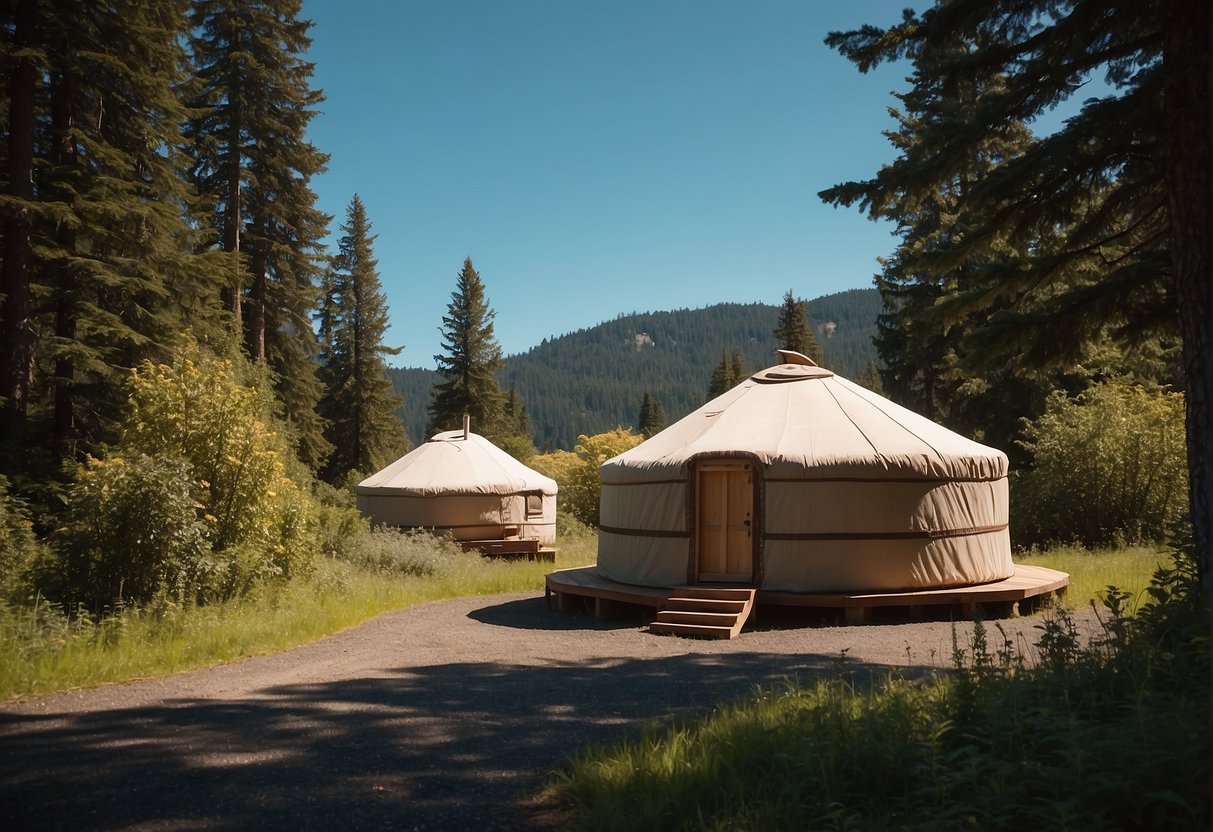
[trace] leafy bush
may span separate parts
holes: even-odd
[[[207,601],[240,593],[268,579],[309,573],[315,558],[317,515],[313,500],[285,472],[291,453],[274,427],[268,383],[250,387],[244,380],[259,378],[259,372],[235,359],[225,359],[206,353],[195,342],[183,338],[171,365],[142,364],[129,381],[131,403],[117,448],[107,459],[91,461],[81,469],[78,482],[69,491],[66,523],[54,537],[61,568],[46,575],[45,586],[61,601],[86,601],[94,607],[121,599],[142,603],[161,593],[181,602]]]
[[[615,430],[591,436],[581,435],[574,452],[560,450],[532,457],[528,462],[529,466],[555,480],[559,485],[558,506],[584,524],[597,527],[599,523],[599,504],[601,485],[598,469],[603,462],[641,443],[644,437],[634,434],[631,429],[616,428]]]
[[[1089,546],[1162,540],[1187,514],[1187,471],[1184,430],[1184,400],[1181,394],[1150,391],[1121,379],[1095,385],[1072,399],[1059,390],[1048,396],[1045,413],[1035,422],[1026,424],[1023,445],[1034,457],[1032,469],[1016,474],[1012,482],[1012,528],[1019,545],[1077,542]]]
[[[448,574],[460,566],[467,566],[481,561],[479,554],[466,552],[449,537],[438,536],[423,530],[403,531],[383,525],[356,537],[343,557],[356,566],[375,574],[390,576],[427,576]]]
[[[56,595],[82,601],[94,607],[123,598],[146,600],[162,592],[180,601],[196,599],[215,581],[215,565],[209,558],[206,524],[198,518],[190,467],[181,460],[135,455],[87,462],[68,494],[68,509],[65,523],[54,536],[64,555],[62,576],[49,576],[42,582]]]
[[[173,456],[187,461],[198,485],[197,496],[210,529],[208,538],[216,550],[241,545],[265,550],[275,570],[286,576],[306,570],[310,559],[307,510],[310,502],[285,472],[284,460],[291,455],[282,436],[273,429],[268,382],[259,389],[242,384],[234,361],[209,355],[191,341],[184,341],[175,355],[173,366],[144,363],[131,380],[131,413],[124,426],[122,449],[157,456]]]
[[[8,480],[0,475],[0,600],[19,601],[31,594],[30,578],[35,564],[45,559],[47,552],[46,548],[33,532],[33,526],[27,507],[23,501],[10,493]]]

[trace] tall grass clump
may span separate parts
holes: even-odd
[[[1208,610],[1189,560],[1159,570],[1137,615],[1126,614],[1124,593],[1112,592],[1106,597],[1101,635],[1084,641],[1067,610],[1056,611],[1042,623],[1034,653],[1026,656],[978,622],[971,644],[955,648],[953,669],[921,682],[893,675],[876,684],[861,683],[844,671],[832,678],[779,691],[763,690],[740,702],[723,706],[707,717],[663,730],[654,728],[618,746],[590,748],[551,780],[547,798],[568,812],[568,828],[583,830],[833,830],[1208,829],[1210,819]]]

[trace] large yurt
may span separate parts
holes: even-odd
[[[447,531],[457,540],[537,539],[541,544],[555,541],[557,482],[523,465],[483,437],[466,430],[439,433],[404,456],[356,485],[357,508],[376,524]]]
[[[1006,579],[1013,574],[1008,531],[1008,461],[1004,453],[961,436],[817,365],[798,353],[780,351],[783,363],[763,370],[641,444],[600,466],[601,489],[598,573],[616,582],[655,587],[719,583],[738,584],[772,591],[860,593],[954,587]]]

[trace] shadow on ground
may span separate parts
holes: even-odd
[[[175,700],[152,707],[47,717],[0,714],[0,829],[361,829],[476,830],[537,828],[553,822],[532,801],[553,769],[562,765],[584,744],[614,740],[650,721],[665,722],[749,692],[758,684],[839,672],[837,656],[740,652],[521,665],[502,655],[500,661],[397,668],[372,676],[324,684],[270,687],[249,700]],[[477,612],[481,619],[502,624],[523,613],[510,602]],[[847,670],[861,676],[888,670],[852,662]],[[581,617],[568,617],[578,626],[606,626]]]

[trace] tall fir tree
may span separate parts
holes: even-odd
[[[368,474],[380,469],[410,448],[404,425],[395,413],[402,405],[387,376],[385,356],[400,352],[383,344],[388,326],[388,310],[373,252],[374,236],[362,201],[356,194],[349,204],[338,251],[328,278],[331,303],[327,322],[328,346],[322,375],[325,387],[318,409],[327,421],[325,435],[333,449],[323,468],[323,477],[334,484],[341,484],[353,472]]]
[[[668,418],[663,406],[656,398],[651,396],[646,387],[644,392],[638,416],[638,432],[646,439],[650,438],[665,428],[668,422]]]
[[[732,377],[732,381],[733,385],[739,384],[749,376],[740,349],[734,349],[732,353],[730,370]]]
[[[807,304],[804,300],[795,298],[790,288],[784,295],[779,317],[774,333],[780,348],[801,353],[817,363],[821,362],[822,354],[809,324]]]
[[[8,294],[0,325],[0,394],[7,400],[8,437],[26,448],[47,447],[59,458],[86,452],[113,438],[114,423],[124,402],[118,377],[143,358],[163,358],[178,333],[188,326],[204,335],[218,326],[209,283],[214,258],[190,254],[196,248],[190,215],[195,199],[186,182],[180,125],[187,114],[176,92],[184,78],[185,0],[157,3],[123,0],[116,2],[55,2],[18,4],[13,27],[4,34],[37,58],[38,71],[29,76],[23,55],[12,59],[10,89],[9,175],[23,180],[18,186],[10,179],[6,190],[21,196],[4,254]],[[35,295],[44,299],[37,307],[29,305]],[[27,416],[36,430],[27,436]]]
[[[283,417],[292,430],[296,450],[303,461],[317,470],[329,451],[315,407],[320,394],[315,360],[318,349],[312,325],[324,263],[323,244],[331,217],[318,210],[311,180],[325,169],[328,158],[306,139],[307,129],[324,94],[310,86],[314,65],[301,57],[310,48],[310,21],[300,19],[301,0],[198,0],[193,5],[191,43],[198,72],[191,103],[198,114],[190,123],[195,181],[212,206],[215,227],[221,230],[219,246],[236,260],[224,298],[241,328],[249,357],[270,367]]]
[[[708,394],[709,399],[715,398],[733,387],[735,383],[733,367],[726,352],[722,350],[720,362],[715,366],[709,379]]]
[[[966,337],[969,361],[976,364],[997,345],[1017,342],[1019,366],[1029,369],[1060,357],[1080,355],[1083,345],[1102,333],[1132,341],[1179,335],[1182,342],[1192,514],[1199,568],[1207,590],[1213,590],[1210,550],[1213,545],[1213,436],[1209,429],[1213,376],[1209,339],[1211,322],[1210,107],[1210,4],[1204,0],[1084,0],[1060,4],[1039,0],[951,0],[917,13],[908,11],[887,30],[870,25],[826,39],[864,72],[883,61],[909,59],[915,62],[914,89],[937,89],[942,117],[926,124],[917,136],[916,193],[940,192],[972,165],[973,150],[1013,122],[1029,122],[1076,94],[1090,76],[1103,77],[1109,92],[1089,99],[1056,132],[1037,138],[1025,151],[958,192],[950,225],[963,231],[922,250],[917,262],[937,272],[967,261],[982,263],[932,303],[931,318],[962,323],[969,314],[987,318]],[[859,190],[853,199],[877,215],[901,218],[915,206]],[[997,75],[1006,76],[1001,89],[989,87],[967,105],[951,93],[957,80],[966,88]],[[949,56],[930,51],[940,42],[966,44]]]
[[[489,304],[481,278],[470,257],[465,259],[443,321],[443,354],[434,356],[443,381],[434,386],[429,411],[431,433],[460,428],[464,414],[470,417],[473,430],[489,438],[497,437],[507,431],[503,416],[505,401],[495,374],[502,367],[502,355],[494,334],[495,312]]]

